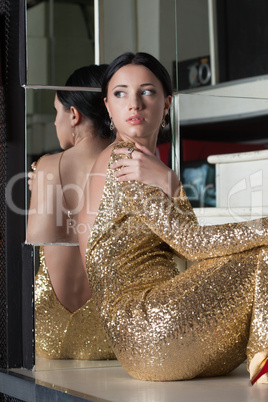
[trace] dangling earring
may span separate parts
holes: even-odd
[[[111,118],[110,126],[109,126],[111,131],[112,131],[116,128],[115,127],[114,123],[111,116],[110,120]]]
[[[166,127],[166,123],[165,118],[164,116],[161,123],[161,127],[164,128]]]
[[[72,127],[72,136],[75,137],[74,127]]]

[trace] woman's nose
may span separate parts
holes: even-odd
[[[130,97],[129,102],[129,110],[140,110],[142,107],[142,103],[141,99],[138,95],[134,95]]]

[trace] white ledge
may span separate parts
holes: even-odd
[[[235,153],[216,155],[210,155],[207,159],[208,162],[212,164],[228,163],[243,162],[261,160],[267,160],[268,158],[268,150],[258,150],[260,151],[243,152],[239,153]]]
[[[211,217],[232,217],[236,216],[243,217],[255,217],[268,216],[268,205],[263,207],[229,207],[231,208],[225,207],[227,208],[219,207],[212,207],[194,208],[195,213],[198,218]]]

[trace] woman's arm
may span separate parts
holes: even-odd
[[[186,195],[182,190],[179,197],[175,198],[169,197],[162,191],[156,187],[145,185],[137,181],[129,182],[117,180],[118,190],[123,192],[124,208],[130,212],[136,214],[137,218],[142,221],[156,234],[168,244],[181,256],[189,260],[198,260],[233,254],[259,246],[268,244],[268,218],[243,222],[220,225],[200,226],[197,221],[196,217]],[[120,158],[120,151],[114,152],[113,162]],[[125,163],[125,159],[123,159],[123,166]],[[114,162],[111,166],[115,166]]]
[[[134,182],[132,186],[128,185],[125,190],[125,199],[130,211],[136,213],[138,217],[153,231],[176,251],[180,256],[193,261],[238,253],[249,249],[263,245],[268,245],[268,218],[242,222],[207,226],[201,226],[197,223],[196,218],[192,210],[189,206],[188,198],[182,194],[178,199],[170,198],[158,189],[153,187],[145,186],[142,183]]]
[[[47,190],[50,189],[53,183],[52,179],[48,184],[47,178],[49,173],[50,175],[53,164],[51,162],[51,155],[43,155],[34,167],[34,171],[30,178],[30,182],[28,182],[29,188],[31,192],[30,204],[28,212],[28,217],[26,239],[27,243],[36,244],[50,243],[54,238],[52,232],[54,225],[52,222],[52,216],[55,212],[54,204]],[[52,197],[53,192],[51,194]]]

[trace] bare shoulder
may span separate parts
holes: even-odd
[[[92,169],[92,173],[106,173],[108,166],[108,165],[115,143],[112,143],[103,150],[98,157]]]
[[[45,172],[49,172],[53,173],[54,171],[58,169],[58,164],[60,156],[63,153],[58,153],[54,154],[47,154],[43,156],[37,161],[36,172],[44,171]]]

